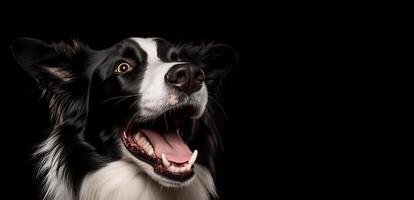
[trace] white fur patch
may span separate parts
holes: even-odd
[[[146,52],[147,56],[147,62],[150,63],[154,63],[161,62],[157,54],[157,45],[153,38],[131,38],[136,42],[137,42],[140,47]]]
[[[164,79],[165,75],[171,67],[178,63],[159,63],[155,65],[149,64],[147,67],[143,77],[144,77],[141,83],[140,92],[141,99],[140,104],[141,112],[140,114],[145,117],[150,118],[156,116],[159,112],[163,112],[163,110],[168,106],[169,94],[174,91],[169,91]]]
[[[44,176],[42,183],[44,184],[42,192],[43,199],[64,200],[69,200],[74,199],[72,193],[70,186],[67,182],[62,175],[62,170],[59,170],[58,161],[57,159],[60,157],[61,153],[56,146],[58,137],[57,135],[52,135],[46,140],[40,144],[38,149],[33,156],[42,158],[41,159],[38,165],[38,169],[37,176]]]

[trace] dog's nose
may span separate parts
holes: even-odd
[[[199,90],[201,88],[205,78],[204,73],[201,68],[195,65],[191,64],[177,64],[170,69],[165,76],[165,79],[168,84],[176,88],[177,89],[186,93],[189,95],[194,92]]]

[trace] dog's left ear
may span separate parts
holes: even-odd
[[[18,38],[12,43],[11,48],[14,56],[24,70],[27,72],[39,82],[49,84],[65,82],[72,80],[76,75],[76,69],[72,66],[77,53],[76,45],[71,46],[66,44],[48,44],[40,40],[29,38]]]
[[[208,48],[207,53],[203,57],[203,62],[205,65],[204,69],[206,73],[206,84],[213,84],[220,79],[235,66],[239,63],[239,56],[233,48],[228,45],[224,44],[215,44]]]

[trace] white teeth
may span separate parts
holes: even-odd
[[[141,138],[136,142],[141,146],[142,146],[143,142],[143,138]]]
[[[170,164],[166,157],[164,153],[162,155],[162,160],[163,164],[167,169],[170,165]]]
[[[154,152],[154,151],[151,145],[150,144],[146,144],[144,148],[145,152],[149,155],[152,156]]]
[[[184,171],[188,171],[191,167],[191,164],[190,166],[187,162],[184,166]]]
[[[154,150],[152,146],[144,135],[140,132],[138,132],[134,137],[135,140],[138,145],[143,148],[146,153],[151,156],[152,155],[154,154]]]
[[[144,138],[146,137],[142,137],[141,140],[143,144],[146,144],[147,142],[148,141]]]
[[[189,171],[191,169],[192,165],[189,165],[185,167],[185,171]]]
[[[182,172],[189,171],[187,169],[187,165],[186,165],[180,169],[182,169]]]
[[[141,133],[139,131],[138,134],[136,134],[134,138],[135,138],[136,142],[137,141],[141,138]]]
[[[198,155],[198,152],[199,151],[195,150],[192,155],[189,161],[188,162],[188,163],[191,168],[191,164],[192,166],[196,160],[196,159]]]
[[[177,168],[173,165],[172,164],[169,168],[170,171],[175,173],[178,172],[178,168]]]
[[[183,172],[185,168],[184,167],[180,167],[180,169],[179,167],[177,171],[179,172]]]
[[[181,170],[181,168],[179,167],[175,167],[175,172],[180,172]]]
[[[154,151],[153,148],[150,148],[147,152],[149,155],[153,155]]]
[[[168,168],[167,166],[168,171],[175,173],[182,173],[190,170],[192,166],[188,164],[184,164],[183,166],[179,167],[176,166],[171,164]]]
[[[192,166],[187,163],[184,167],[184,171],[189,171],[189,170],[191,167]]]

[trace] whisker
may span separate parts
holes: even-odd
[[[222,142],[222,140],[217,127],[212,119],[211,111],[212,109],[211,105],[208,104],[210,103],[207,103],[205,117],[206,123],[210,126],[212,133],[216,135],[217,137],[218,143],[219,143],[222,150],[224,150],[224,146]]]
[[[225,118],[228,120],[229,120],[229,118],[226,112],[225,111],[225,110],[221,104],[218,102],[220,101],[218,101],[211,96],[208,96],[208,98],[214,102],[220,109],[223,113]]]
[[[125,95],[113,97],[105,100],[101,102],[100,103],[100,104],[105,103],[109,101],[121,98],[137,97],[138,97],[139,94],[135,94],[133,95]]]

